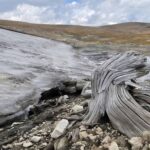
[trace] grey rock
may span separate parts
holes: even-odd
[[[75,105],[72,109],[72,111],[76,113],[76,112],[80,112],[83,111],[83,106],[79,105]]]
[[[54,144],[54,149],[57,150],[68,150],[68,139],[65,137],[61,138],[60,140],[56,140],[56,142]]]
[[[38,143],[41,139],[43,137],[37,136],[33,136],[31,139],[32,142],[34,143]]]
[[[65,93],[69,94],[73,94],[77,92],[76,89],[76,87],[74,86],[67,86],[69,87],[65,87],[64,92],[65,90]]]
[[[92,91],[91,90],[91,82],[87,82],[85,86],[84,86],[82,91],[81,94],[83,97],[87,98],[91,98]]]
[[[138,150],[143,147],[143,142],[141,137],[132,137],[129,141],[130,145],[131,143],[132,149],[137,150]]]
[[[143,136],[142,136],[144,141],[148,141],[146,142],[150,143],[150,131],[145,131],[143,132]]]
[[[110,145],[109,148],[109,150],[119,150],[119,148],[116,142],[113,141]]]
[[[82,91],[82,90],[86,83],[86,81],[82,80],[78,81],[77,82],[76,87],[77,91]]]
[[[106,144],[111,143],[111,137],[110,136],[106,136],[102,141],[102,144]]]
[[[69,96],[67,95],[63,95],[65,96],[60,96],[58,100],[58,102],[59,104],[64,103],[65,103],[69,100]]]
[[[53,138],[57,138],[61,136],[65,131],[67,128],[69,124],[68,120],[64,119],[63,119],[60,121],[59,122],[56,126],[53,132],[51,134],[52,139]]]
[[[24,141],[23,143],[23,147],[26,148],[28,148],[32,146],[34,144],[32,142],[28,141]]]

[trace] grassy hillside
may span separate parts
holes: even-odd
[[[127,44],[146,45],[150,45],[150,23],[124,23],[115,25],[96,27],[81,26],[61,25],[55,25],[35,24],[12,21],[0,20],[0,28],[3,28],[16,31],[38,36],[52,39],[60,41],[65,41],[63,42],[69,43],[74,46],[79,47],[90,45],[109,44],[113,43],[120,44]]]

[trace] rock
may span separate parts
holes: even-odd
[[[91,90],[91,83],[89,82],[87,82],[85,86],[84,86],[82,91],[81,94],[83,97],[87,98],[91,98],[92,91]]]
[[[65,137],[64,137],[59,140],[57,140],[54,144],[54,149],[57,150],[67,150],[68,148],[68,139]]]
[[[98,126],[95,130],[95,133],[98,135],[102,135],[103,134],[103,130],[99,127]]]
[[[83,132],[79,132],[79,136],[82,141],[84,138],[84,140],[88,138],[88,133],[85,131],[81,131]]]
[[[72,142],[74,143],[78,141],[79,137],[79,128],[75,128],[77,129],[73,129],[71,133],[72,133],[71,138],[72,136]]]
[[[86,131],[86,127],[83,125],[81,125],[80,128],[80,132],[85,131]]]
[[[67,128],[67,127],[69,124],[68,120],[64,119],[63,119],[60,121],[59,122],[56,126],[53,132],[51,134],[52,139],[53,138],[57,138],[61,136],[65,131]]]
[[[13,123],[12,123],[11,127],[13,127],[17,125],[23,124],[23,122],[15,122]]]
[[[80,94],[85,98],[91,98],[92,91],[90,90],[86,90]]]
[[[97,137],[96,135],[90,134],[88,136],[91,141],[94,142],[96,141]]]
[[[142,135],[143,140],[148,142],[149,144],[150,142],[150,131],[144,131],[143,133],[143,137]]]
[[[91,147],[91,150],[104,150],[102,146],[100,147],[98,147],[94,145]]]
[[[129,141],[130,145],[131,143],[132,149],[136,150],[140,150],[138,149],[142,148],[143,144],[142,138],[140,137],[132,137]]]
[[[79,112],[83,111],[83,106],[77,105],[76,105],[72,108],[73,112],[77,113],[75,112]]]
[[[119,148],[116,142],[113,141],[110,145],[109,148],[109,150],[119,150]]]
[[[23,146],[24,148],[28,148],[32,146],[33,144],[29,141],[25,141],[24,143],[23,141]]]
[[[116,141],[119,146],[124,147],[127,145],[127,141],[124,136],[119,136]]]
[[[66,80],[62,81],[63,85],[68,86],[76,86],[77,82],[76,80],[72,79],[68,80]]]
[[[22,146],[23,142],[17,142],[19,143],[14,143],[14,146]]]
[[[106,144],[111,143],[111,137],[109,136],[107,136],[103,139],[102,144]]]
[[[1,132],[5,129],[2,128],[0,128],[0,132]]]
[[[41,139],[41,137],[39,136],[34,136],[31,138],[31,142],[36,143],[38,143]]]
[[[77,91],[82,91],[82,90],[86,83],[86,81],[82,80],[78,81],[77,82],[76,87]]]
[[[8,145],[3,145],[2,148],[8,150],[8,149],[12,149],[13,147],[13,145],[11,144],[6,144]]]
[[[74,86],[67,86],[69,87],[65,87],[64,92],[67,94],[75,94],[76,92],[76,87]]]
[[[65,103],[69,100],[69,96],[67,95],[63,95],[65,96],[60,96],[58,100],[58,102],[59,104],[64,103]]]

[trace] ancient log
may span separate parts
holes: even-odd
[[[142,135],[143,131],[150,130],[150,114],[149,110],[150,106],[150,84],[145,84],[146,82],[140,83],[137,79],[147,74],[149,69],[148,63],[147,62],[146,57],[143,56],[134,52],[127,52],[123,54],[118,54],[114,56],[106,61],[100,66],[95,70],[92,76],[92,99],[89,105],[88,113],[85,116],[83,123],[88,124],[96,124],[106,113],[109,118],[113,126],[121,132],[125,134],[129,137]]]

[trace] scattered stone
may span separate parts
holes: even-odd
[[[56,140],[56,142],[54,144],[54,149],[57,150],[68,150],[68,139],[65,137],[61,138],[60,140]]]
[[[97,137],[96,135],[90,134],[88,136],[91,141],[94,142],[96,141]]]
[[[86,131],[86,127],[83,125],[81,125],[80,128],[80,133],[82,131]]]
[[[109,136],[107,136],[103,139],[102,144],[106,144],[111,143],[111,137]]]
[[[74,143],[78,141],[79,137],[79,128],[75,128],[77,129],[73,129],[72,132],[72,142]]]
[[[64,92],[68,94],[72,94],[76,93],[76,87],[74,86],[67,86],[69,87],[65,87],[64,91],[66,91]]]
[[[143,134],[143,140],[148,142],[149,144],[150,142],[150,131],[144,131]]]
[[[66,80],[62,81],[63,85],[68,86],[75,86],[77,83],[77,81],[73,79],[69,79],[71,80]]]
[[[77,91],[82,91],[82,90],[85,85],[86,81],[82,80],[78,81],[77,82],[76,87]]]
[[[53,138],[57,138],[61,136],[65,131],[67,128],[67,127],[69,124],[68,120],[64,119],[63,119],[60,121],[59,122],[56,126],[53,132],[51,134],[52,139]]]
[[[81,131],[83,132],[79,132],[79,136],[81,140],[87,139],[88,137],[88,133],[85,131]]]
[[[81,94],[83,97],[87,98],[91,98],[92,91],[91,88],[91,83],[89,82],[87,82],[85,86],[84,86],[82,91]]]
[[[12,149],[13,147],[13,145],[11,144],[6,144],[8,145],[3,145],[2,148],[7,150],[8,149]]]
[[[36,143],[40,141],[41,139],[41,137],[39,136],[34,136],[31,138],[31,142]]]
[[[5,129],[2,128],[0,128],[0,132],[1,132]]]
[[[83,110],[83,106],[77,105],[76,105],[72,108],[73,112],[77,113],[78,112],[84,111]]]
[[[109,148],[109,150],[119,150],[119,148],[116,142],[113,141],[110,145]]]
[[[122,147],[125,147],[127,145],[127,141],[124,136],[119,136],[116,140],[117,144]]]
[[[69,96],[67,95],[63,95],[65,96],[60,96],[58,100],[58,102],[59,104],[64,103],[65,103],[69,100]]]
[[[142,148],[143,144],[142,138],[140,137],[132,137],[129,141],[130,145],[131,143],[132,149],[136,150],[140,150],[138,149]]]
[[[32,146],[33,144],[29,141],[25,141],[24,143],[23,141],[23,146],[24,148],[28,148]]]
[[[95,133],[98,135],[102,135],[103,134],[103,130],[99,127],[98,126],[95,130]]]
[[[14,146],[22,146],[23,142],[18,142],[20,143],[14,143]]]
[[[23,124],[23,122],[15,122],[13,123],[12,123],[11,127],[14,127],[12,126]]]

